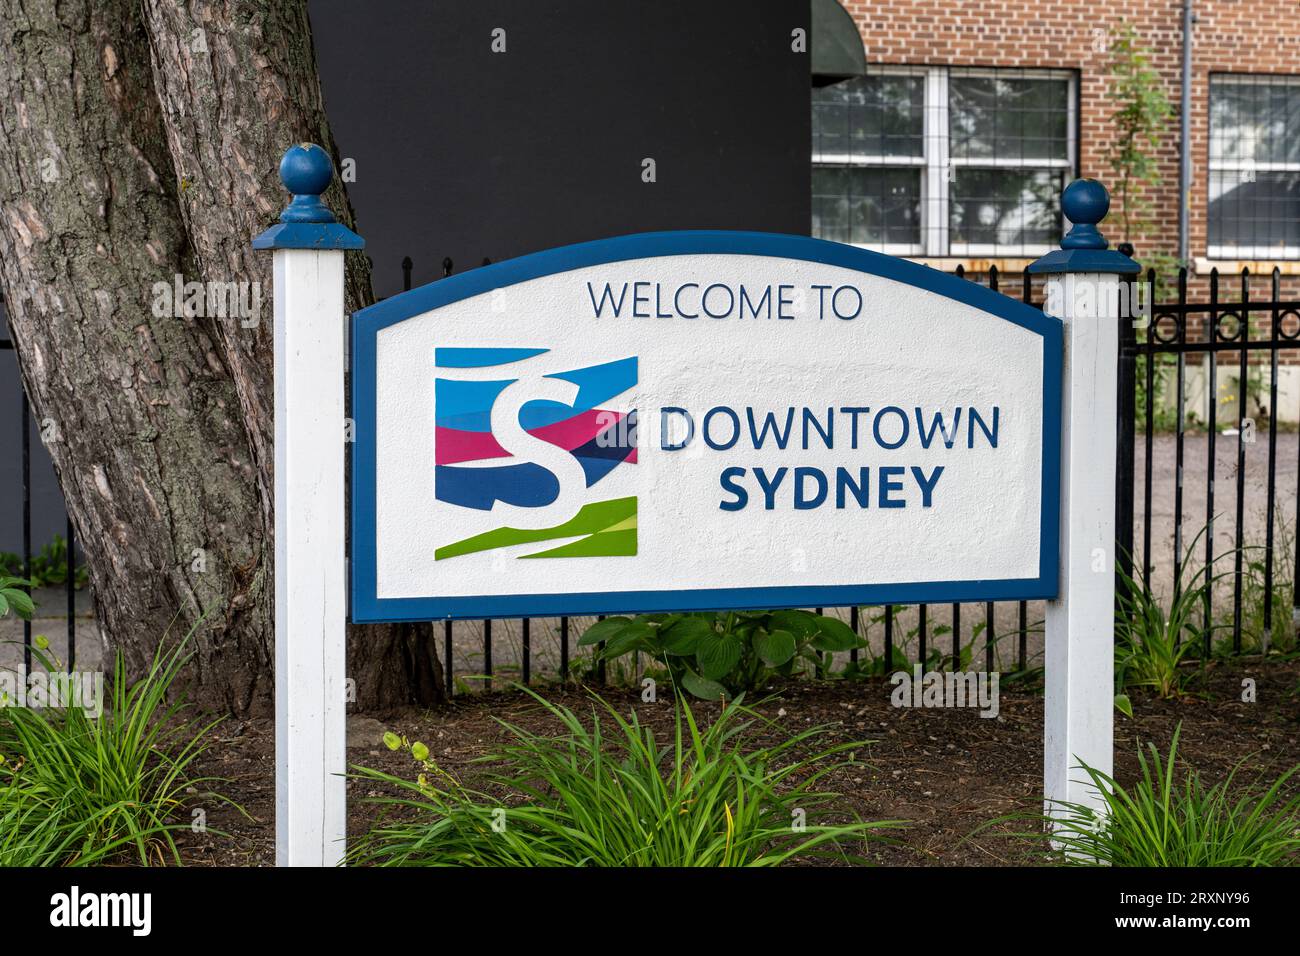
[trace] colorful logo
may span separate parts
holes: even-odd
[[[636,412],[599,408],[638,383],[636,356],[527,379],[527,360],[550,351],[545,348],[436,348],[435,363],[439,370],[463,369],[460,375],[442,370],[435,380],[435,498],[449,505],[485,512],[546,508],[562,497],[561,470],[581,479],[589,490],[623,463],[636,464]],[[569,520],[544,528],[498,527],[435,549],[435,560],[523,544],[571,538],[576,540],[519,557],[540,558],[636,555],[636,496],[585,502]],[[578,467],[558,467],[550,445],[574,458]],[[563,400],[545,397],[527,398],[528,390],[568,396]]]

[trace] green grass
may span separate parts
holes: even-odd
[[[91,865],[133,861],[142,865],[181,860],[173,835],[190,824],[177,816],[189,788],[202,788],[211,779],[194,776],[193,764],[206,748],[204,735],[215,724],[184,718],[181,699],[168,700],[169,692],[187,658],[185,640],[156,655],[145,678],[129,686],[120,653],[99,718],[76,706],[63,709],[8,706],[0,710],[0,866]]]
[[[1213,574],[1208,566],[1189,572],[1196,544],[1205,532],[1204,528],[1188,546],[1176,572],[1175,593],[1167,608],[1138,570],[1131,577],[1120,572],[1121,582],[1116,597],[1115,646],[1115,677],[1117,693],[1137,688],[1149,690],[1162,699],[1180,695],[1190,676],[1185,665],[1201,656],[1207,639],[1203,618],[1205,595],[1217,582],[1232,572]]]
[[[1277,519],[1273,555],[1272,593],[1270,601],[1265,571],[1267,552],[1263,545],[1244,548],[1244,563],[1242,581],[1242,649],[1244,653],[1263,653],[1267,651],[1282,655],[1294,654],[1297,650],[1295,630],[1291,623],[1294,573],[1295,526],[1279,515]],[[1217,642],[1215,653],[1223,657],[1232,653],[1231,635],[1232,627],[1231,605],[1230,601],[1220,628],[1228,635]],[[1264,613],[1266,601],[1270,605],[1268,614]]]
[[[391,812],[354,845],[347,856],[350,864],[399,866],[773,866],[804,856],[830,855],[842,858],[899,822],[834,822],[836,794],[819,789],[823,776],[854,761],[851,751],[866,748],[866,742],[823,747],[824,728],[810,728],[769,746],[746,747],[744,737],[762,718],[736,700],[726,705],[717,720],[702,729],[688,704],[679,698],[674,705],[673,730],[662,739],[633,713],[627,718],[596,696],[589,727],[572,711],[530,692],[558,726],[540,734],[502,721],[510,741],[479,761],[493,766],[483,774],[484,784],[500,796],[467,787],[429,759],[427,747],[389,735],[390,748],[406,747],[423,771],[414,782],[375,769],[355,768],[355,777],[398,790],[400,796],[372,798]]]
[[[1053,858],[1067,865],[1135,867],[1214,867],[1293,866],[1300,862],[1300,795],[1286,796],[1286,786],[1300,770],[1296,765],[1265,787],[1238,784],[1242,761],[1222,783],[1206,785],[1195,770],[1187,770],[1180,784],[1175,775],[1180,727],[1164,760],[1154,744],[1148,744],[1148,756],[1139,751],[1141,778],[1130,788],[1122,787],[1110,776],[1085,765],[1082,770],[1104,798],[1104,818],[1101,822],[1090,807],[1071,803],[1059,803],[1051,838],[1057,847]],[[1047,833],[1021,834],[1046,839]],[[1034,817],[1045,824],[1047,818]]]

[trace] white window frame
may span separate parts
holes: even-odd
[[[1213,103],[1208,101],[1206,150],[1207,164],[1206,203],[1205,207],[1206,255],[1207,259],[1248,260],[1269,260],[1300,259],[1300,246],[1260,246],[1225,244],[1213,245],[1210,241],[1210,189],[1215,173],[1238,173],[1241,182],[1252,182],[1256,173],[1267,172],[1300,172],[1300,163],[1272,162],[1257,162],[1252,159],[1242,160],[1215,159],[1213,153],[1214,136],[1212,122]],[[1271,74],[1210,73],[1207,100],[1211,101],[1217,84],[1250,86],[1265,85],[1300,86],[1300,76]]]
[[[920,230],[922,243],[851,243],[857,247],[899,256],[919,256],[925,254],[924,240],[928,233],[926,217],[926,181],[928,173],[927,157],[923,155],[909,156],[888,156],[879,154],[849,153],[813,153],[812,164],[816,167],[850,168],[895,166],[918,169],[921,173],[920,192],[921,217]],[[892,66],[874,67],[868,66],[868,71],[876,75],[911,75],[928,79],[922,106],[922,112],[926,124],[923,129],[922,144],[924,150],[929,139],[928,81],[936,71],[927,67],[904,66]]]
[[[1068,176],[1077,166],[1078,144],[1077,73],[1069,69],[1007,68],[980,68],[902,65],[868,65],[870,75],[916,75],[924,78],[922,143],[924,156],[886,156],[856,153],[812,153],[814,167],[870,167],[901,166],[920,170],[920,243],[853,243],[860,247],[893,255],[935,257],[1034,257],[1055,249],[1055,243],[1028,245],[1023,244],[951,243],[950,238],[950,170],[957,167],[1065,170]],[[998,77],[1011,75],[1019,78],[1064,80],[1067,84],[1067,156],[1062,159],[1027,162],[1018,157],[971,159],[950,157],[948,78],[953,75]],[[1061,234],[1068,223],[1061,217]]]

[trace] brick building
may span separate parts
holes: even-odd
[[[1179,213],[1184,37],[1184,1],[1052,0],[843,0],[842,11],[814,2],[814,32],[853,20],[865,49],[865,75],[813,77],[813,234],[914,258],[944,269],[1017,271],[1061,238],[1059,191],[1075,175],[1100,179],[1112,189],[1112,209],[1103,230],[1114,243],[1128,238],[1143,264],[1175,269],[1183,245],[1192,297],[1204,298],[1211,269],[1219,269],[1221,296],[1238,298],[1242,268],[1250,269],[1252,297],[1268,297],[1271,272],[1281,271],[1283,298],[1300,298],[1300,4],[1244,0],[1192,0],[1188,213],[1182,237]],[[1160,183],[1135,193],[1127,236],[1113,156],[1121,137],[1114,115],[1130,103],[1114,73],[1116,44],[1127,35],[1158,77],[1171,111],[1149,154]],[[1300,406],[1300,377],[1288,369],[1278,407]]]

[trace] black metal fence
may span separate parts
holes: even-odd
[[[21,507],[22,551],[20,555],[21,577],[28,580],[32,578],[34,556],[32,532],[32,474],[31,421],[29,405],[20,385],[13,399],[18,408],[21,454]],[[70,518],[66,522],[66,545],[64,595],[66,600],[65,643],[63,662],[69,672],[76,667],[76,584],[77,578],[76,545]],[[32,621],[24,619],[22,626],[23,658],[25,673],[31,672],[34,641]],[[0,489],[0,507],[9,507],[14,497],[11,493],[12,489]],[[0,339],[0,351],[15,349],[12,339]],[[0,312],[4,304],[0,299]]]
[[[1256,297],[1261,279],[1243,271],[1231,296],[1222,295],[1220,274],[1210,273],[1206,300],[1190,300],[1188,272],[1181,270],[1172,300],[1151,306],[1149,320],[1124,321],[1121,331],[1116,499],[1118,572],[1177,594],[1187,579],[1178,573],[1194,542],[1203,568],[1231,559],[1220,588],[1205,589],[1202,616],[1207,654],[1213,633],[1226,633],[1221,652],[1266,651],[1284,623],[1292,641],[1300,606],[1295,570],[1300,564],[1300,535],[1295,534],[1295,516],[1300,510],[1300,440],[1279,425],[1282,369],[1296,367],[1295,393],[1300,390],[1300,336],[1300,302],[1281,299],[1281,274],[1272,272],[1267,297]],[[941,668],[979,667],[1027,672],[1039,665],[1042,602],[832,609],[870,642],[864,650],[888,669],[905,660]],[[442,622],[442,658],[451,692],[459,675],[465,686],[489,686],[504,666],[511,676],[529,684],[541,670],[566,678],[576,665],[597,682],[607,679],[606,662],[575,645],[589,619]],[[30,426],[27,402],[18,394],[22,439],[23,568],[27,577],[32,570]],[[977,275],[958,269],[957,274],[1041,308],[1041,289],[1026,270],[1009,287],[996,268]],[[76,661],[75,554],[71,521],[67,522],[66,661],[70,670]],[[1263,506],[1262,542],[1247,540],[1247,506]],[[1189,403],[1189,358],[1199,361],[1204,403]],[[1225,470],[1233,485],[1227,515],[1216,483]],[[1161,530],[1152,516],[1172,494],[1171,518]],[[1235,392],[1226,400],[1219,398],[1220,379],[1235,374]],[[32,625],[23,623],[24,661],[31,667]],[[1147,302],[1156,302],[1157,276],[1150,271],[1145,278]],[[1163,453],[1173,460],[1160,482],[1156,461]],[[412,260],[403,259],[403,288],[411,288]],[[537,667],[538,637],[545,645],[546,666]],[[1285,454],[1297,469],[1279,475]],[[443,259],[443,276],[452,274],[454,262]],[[1231,413],[1230,427],[1223,429],[1224,413]],[[1292,503],[1289,532],[1284,511]],[[14,348],[6,338],[0,349]]]
[[[1178,271],[1175,300],[1152,307],[1149,325],[1141,331],[1128,322],[1122,327],[1120,377],[1120,450],[1117,483],[1118,552],[1122,571],[1154,585],[1153,505],[1157,491],[1153,473],[1162,394],[1161,379],[1173,378],[1173,408],[1164,403],[1173,432],[1172,525],[1167,578],[1171,593],[1178,594],[1187,583],[1187,569],[1194,563],[1193,544],[1203,550],[1200,567],[1230,586],[1229,632],[1232,652],[1265,651],[1278,633],[1274,627],[1280,614],[1293,640],[1300,598],[1294,569],[1300,566],[1300,550],[1280,549],[1277,532],[1287,530],[1279,505],[1279,442],[1285,434],[1290,445],[1296,434],[1281,427],[1282,356],[1295,360],[1300,352],[1300,301],[1281,299],[1281,271],[1275,268],[1270,276],[1252,276],[1247,268],[1227,278],[1237,286],[1226,298],[1217,268],[1208,275],[1208,299],[1189,301],[1187,269]],[[1189,424],[1204,436],[1205,502],[1199,515],[1188,509]],[[1189,422],[1188,358],[1201,361],[1205,403],[1202,422]],[[1141,546],[1135,545],[1136,450],[1139,439],[1143,450]],[[1252,501],[1263,509],[1263,542],[1247,540],[1247,505]],[[1228,443],[1228,469],[1233,489],[1225,503],[1218,494],[1216,477],[1225,469],[1219,457],[1221,439]],[[1219,587],[1204,588],[1202,622],[1214,625]],[[1300,549],[1300,535],[1295,534],[1295,515],[1300,512],[1300,485],[1283,491],[1297,505],[1290,522],[1291,544]],[[1257,633],[1244,634],[1243,610],[1258,612]],[[1235,372],[1235,384],[1226,400],[1220,397],[1221,377]],[[1227,522],[1230,548],[1218,551],[1217,528]],[[1153,269],[1145,277],[1150,302],[1156,301],[1157,276]],[[1246,607],[1244,591],[1250,587],[1262,591],[1257,607]],[[1214,627],[1204,627],[1204,653],[1210,654]],[[1262,453],[1263,476],[1251,476],[1250,467]],[[1219,557],[1231,559],[1231,570],[1219,570]],[[1267,298],[1256,295],[1262,282],[1269,284]],[[1290,613],[1276,606],[1280,598],[1290,604]],[[1267,425],[1265,450],[1256,448]],[[1221,433],[1224,416],[1231,414],[1229,427]],[[1253,637],[1254,647],[1245,646],[1245,636]],[[1290,454],[1300,465],[1300,450]]]

